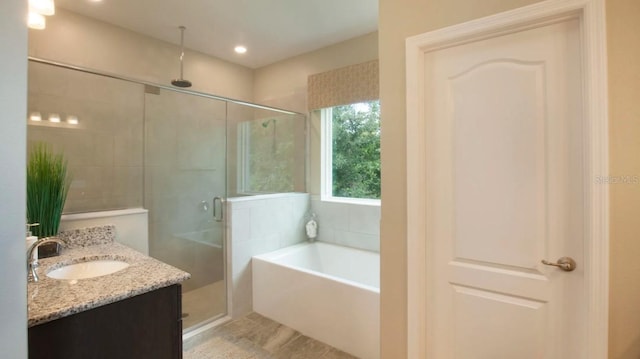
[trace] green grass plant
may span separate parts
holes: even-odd
[[[58,235],[60,220],[71,182],[67,170],[67,162],[62,153],[54,153],[45,143],[36,143],[30,152],[27,167],[27,223],[38,223],[40,225],[32,228],[32,233],[40,238]]]

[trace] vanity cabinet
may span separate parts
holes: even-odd
[[[28,335],[29,359],[129,359],[177,359],[182,357],[181,284],[175,284],[113,303],[91,309],[29,328]]]

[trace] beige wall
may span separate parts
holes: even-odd
[[[29,30],[29,55],[118,74],[151,82],[169,85],[171,80],[179,77],[179,46],[174,45],[115,26],[95,20],[58,8],[55,16],[47,17],[47,28],[43,30]],[[197,52],[187,50],[184,59],[184,78],[191,81],[194,85],[190,89],[214,94],[230,98],[248,101],[253,101],[253,70],[239,65],[234,64]],[[198,36],[187,32],[184,36]],[[180,35],[176,27],[176,39]]]
[[[610,117],[610,170],[612,176],[640,176],[640,42],[638,38],[640,31],[640,0],[607,0],[607,13]],[[610,271],[610,359],[640,359],[640,190],[640,184],[617,184],[610,187],[611,202],[610,229],[611,236],[610,251],[611,264]]]
[[[254,98],[255,102],[275,107],[288,109],[302,113],[307,113],[307,79],[309,75],[377,59],[378,55],[378,34],[375,32],[288,59],[257,69],[254,76]]]
[[[404,39],[408,36],[537,2],[535,0],[380,0],[380,42],[383,187],[381,243],[381,288],[382,349],[382,358],[406,358],[406,242],[405,219],[406,194],[405,177],[406,172],[405,153],[405,70]],[[608,21],[611,146],[611,175],[640,176],[640,47],[636,34],[640,33],[640,3],[636,0],[607,0]],[[611,185],[611,265],[610,316],[610,359],[640,358],[640,251],[640,222],[638,218],[640,211],[640,185]]]

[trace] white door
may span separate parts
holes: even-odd
[[[427,273],[427,352],[429,358],[498,359],[583,358],[585,330],[583,234],[584,226],[584,156],[582,104],[581,31],[579,19],[573,18],[520,31],[439,49],[425,54],[425,115],[429,120],[426,124],[426,183]],[[577,261],[577,269],[570,272],[540,263],[544,259],[554,262],[565,255]]]

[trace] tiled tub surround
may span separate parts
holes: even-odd
[[[314,197],[311,201],[311,210],[316,213],[318,224],[318,240],[350,247],[379,252],[380,248],[380,206],[375,204],[367,204],[323,201]]]
[[[379,358],[379,311],[380,307],[379,272],[379,253],[319,242],[301,244],[258,256],[253,258],[253,305],[256,312],[296,330],[303,334],[363,359],[372,359]]]
[[[112,226],[90,228],[70,233],[61,233],[61,238],[70,245],[63,249],[60,256],[38,260],[40,265],[37,269],[40,281],[28,283],[28,326],[30,327],[121,300],[179,283],[189,278],[190,274],[144,255],[121,244],[113,242],[115,231]],[[65,265],[94,259],[113,259],[127,262],[130,266],[116,273],[98,277],[76,280],[58,280],[47,277],[46,273]]]
[[[252,311],[252,287],[251,260],[252,256],[269,252],[305,241],[304,222],[305,216],[309,209],[309,195],[305,193],[283,193],[230,198],[227,202],[228,225],[227,236],[228,243],[227,250],[227,269],[232,286],[229,291],[229,314],[234,318],[240,317]]]

